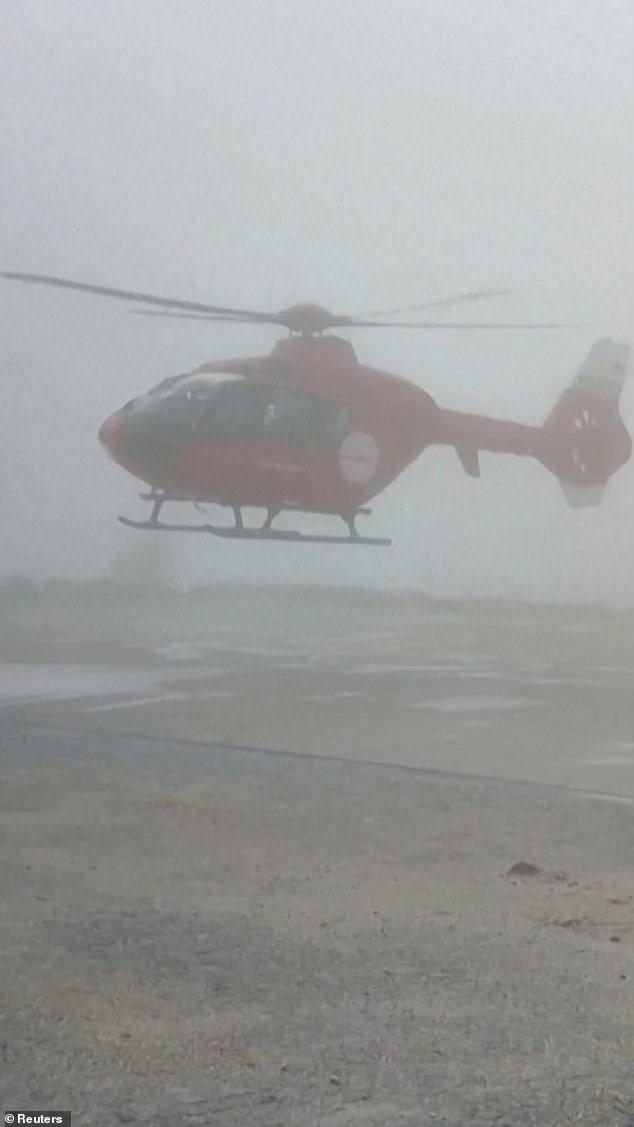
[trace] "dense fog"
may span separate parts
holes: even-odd
[[[634,10],[629,0],[620,2],[399,0],[388,3],[228,0],[90,0],[0,0],[3,65],[0,69],[2,269],[39,271],[215,303],[274,308],[309,299],[341,312],[411,303],[477,287],[508,286],[514,296],[476,307],[473,317],[580,320],[582,327],[558,332],[462,334],[360,330],[349,335],[361,361],[413,378],[443,405],[539,423],[598,336],[633,337],[634,247]],[[115,517],[138,510],[138,483],[106,459],[95,438],[101,420],[133,395],[167,376],[216,357],[267,353],[280,334],[273,328],[172,322],[131,317],[122,303],[2,282],[1,573],[85,578],[105,574],[138,543]],[[535,463],[484,454],[480,481],[466,477],[452,449],[427,451],[377,502],[366,530],[393,536],[393,548],[379,551],[163,540],[150,551],[165,554],[166,573],[177,583],[230,580],[416,587],[435,595],[475,595],[567,600],[634,601],[634,465],[627,465],[610,483],[601,509],[569,510],[555,479]],[[623,417],[634,428],[634,390],[622,398]]]

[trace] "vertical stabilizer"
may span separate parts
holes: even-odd
[[[632,441],[619,413],[620,396],[629,371],[631,350],[628,344],[603,337],[594,343],[571,383],[562,395],[544,423],[545,449],[541,460],[557,476],[569,504],[575,508],[595,506],[600,503],[608,478],[627,462],[632,452]]]

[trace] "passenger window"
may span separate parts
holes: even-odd
[[[343,405],[295,392],[281,391],[265,387],[234,384],[225,387],[220,398],[212,403],[206,422],[209,431],[226,441],[249,442],[338,444],[346,433],[349,413]]]
[[[270,395],[262,389],[236,384],[224,386],[222,395],[214,409],[214,419],[219,437],[232,441],[257,441],[261,439],[264,428],[265,415]]]

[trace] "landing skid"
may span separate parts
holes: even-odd
[[[191,524],[183,523],[166,523],[159,519],[161,508],[166,502],[183,501],[189,500],[198,505],[204,503],[219,503],[212,500],[203,502],[180,496],[145,494],[141,498],[154,503],[149,519],[141,521],[119,516],[120,523],[135,530],[192,533],[204,533],[229,540],[265,541],[299,543],[314,543],[377,546],[390,546],[391,539],[366,537],[358,533],[356,526],[357,516],[370,514],[370,509],[360,508],[348,513],[335,512],[286,506],[268,510],[264,523],[257,527],[244,526],[241,506],[232,506],[235,522],[233,526],[220,526],[210,523]],[[348,535],[325,535],[304,533],[294,530],[280,530],[272,528],[272,522],[279,515],[286,512],[299,512],[322,516],[326,515],[339,517],[347,525]]]

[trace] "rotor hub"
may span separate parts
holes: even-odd
[[[337,324],[337,317],[320,305],[311,303],[300,303],[281,311],[278,315],[279,323],[284,325],[292,333],[308,336],[320,334],[328,328]]]

